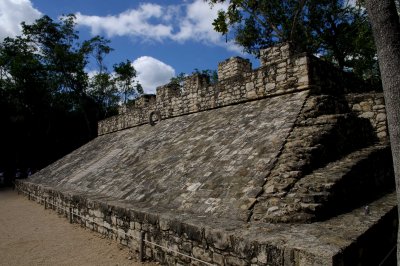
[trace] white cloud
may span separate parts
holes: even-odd
[[[217,17],[218,10],[222,9],[226,9],[226,5],[216,4],[212,10],[207,3],[201,0],[197,0],[192,3],[186,6],[186,10],[185,15],[179,24],[179,31],[172,38],[179,41],[193,40],[200,41],[206,41],[214,43],[220,42],[221,38],[220,34],[214,31],[212,24],[213,20]]]
[[[204,44],[221,46],[226,48],[229,50],[241,53],[241,48],[240,48],[232,42],[227,43],[221,35],[221,34],[215,31],[212,25],[213,21],[217,16],[219,10],[227,10],[229,4],[225,3],[219,4],[214,4],[211,10],[210,5],[203,0],[195,0],[195,1],[187,5],[185,15],[180,21],[179,26],[179,31],[171,38],[177,41],[185,41],[192,40],[198,42],[204,43]]]
[[[134,60],[132,64],[136,70],[138,74],[137,78],[143,87],[145,92],[151,94],[149,93],[155,94],[156,90],[156,87],[169,83],[171,77],[175,76],[175,70],[170,66],[152,57],[147,56],[143,56]]]
[[[189,41],[193,41],[211,45],[223,46],[230,50],[238,51],[239,49],[231,43],[227,44],[222,36],[213,29],[212,22],[217,16],[218,10],[227,10],[227,4],[215,4],[212,9],[209,4],[202,0],[196,0],[179,5],[162,6],[157,4],[141,3],[137,9],[131,9],[117,15],[111,15],[102,17],[98,16],[88,16],[80,13],[76,13],[78,25],[89,27],[93,35],[102,34],[106,34],[109,38],[115,36],[128,36],[145,41],[157,41],[170,40],[182,43]]]
[[[21,33],[21,22],[25,21],[27,24],[34,22],[34,20],[42,16],[42,13],[33,7],[31,2],[28,0],[0,0],[0,40],[2,40],[6,37],[14,37]]]
[[[130,36],[151,39],[160,40],[171,35],[172,27],[161,23],[151,23],[150,21],[154,19],[162,19],[163,15],[163,7],[155,4],[141,4],[137,10],[128,10],[116,16],[108,16],[104,17],[96,16],[87,16],[77,12],[76,16],[78,25],[90,27],[92,34],[96,35],[98,34],[105,33],[108,37],[119,36]]]

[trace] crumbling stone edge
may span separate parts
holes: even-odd
[[[397,226],[397,213],[395,203],[395,196],[387,196],[389,200],[383,200],[385,207],[379,217],[368,216],[368,220],[363,221],[358,229],[359,236],[349,240],[347,245],[337,247],[327,243],[323,243],[317,248],[313,247],[314,243],[306,243],[301,247],[296,243],[285,243],[280,240],[276,242],[268,239],[268,235],[263,239],[262,234],[251,235],[250,223],[214,225],[209,221],[196,218],[196,221],[189,218],[184,223],[182,217],[156,213],[146,210],[136,210],[125,203],[98,196],[71,192],[61,192],[51,188],[21,180],[16,180],[16,186],[20,190],[67,209],[71,206],[74,213],[73,222],[81,225],[129,247],[134,251],[139,252],[140,244],[140,236],[144,231],[146,241],[165,247],[170,251],[167,251],[157,246],[147,243],[145,247],[145,259],[158,261],[165,265],[205,265],[198,260],[214,265],[252,265],[347,265],[360,260],[356,255],[365,257],[366,251],[371,251],[371,256],[376,257],[379,253],[374,249],[376,242],[371,242],[371,238],[385,240],[385,247],[396,239],[389,239],[394,231],[393,227]],[[286,226],[288,230],[287,235],[293,233],[290,225],[270,225],[274,227]],[[68,218],[68,213],[59,208],[59,213]],[[380,257],[388,250],[380,250]],[[326,225],[316,225],[324,230]],[[295,225],[307,227],[311,225]],[[194,256],[197,260],[189,259]],[[183,256],[178,253],[188,255]]]

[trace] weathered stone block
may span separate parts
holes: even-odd
[[[206,250],[202,248],[198,247],[193,247],[192,252],[192,253],[194,257],[207,262],[212,262],[212,252],[210,250]]]
[[[226,261],[226,265],[235,266],[247,266],[251,264],[248,261],[231,256],[227,256],[225,260]]]
[[[376,121],[381,122],[387,121],[386,120],[386,114],[384,113],[379,113],[378,115],[377,113],[376,120]]]
[[[221,230],[211,229],[206,229],[205,232],[205,237],[208,244],[211,245],[220,250],[225,250],[231,247],[230,236],[228,233]]]

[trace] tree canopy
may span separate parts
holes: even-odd
[[[108,70],[104,63],[104,57],[111,52],[110,41],[98,36],[92,38],[88,40],[79,40],[78,34],[75,28],[75,18],[72,14],[63,17],[58,21],[53,21],[49,16],[44,16],[30,25],[22,22],[22,34],[14,38],[6,38],[0,44],[0,121],[1,125],[0,136],[1,153],[0,158],[0,171],[7,171],[9,175],[17,168],[40,168],[55,160],[83,144],[97,135],[97,121],[111,115],[116,114],[118,105],[121,101],[125,101],[134,91],[136,96],[144,91],[135,79],[136,73],[129,60],[114,67],[115,77]],[[97,67],[94,75],[87,74],[87,66],[94,61]]]
[[[373,40],[371,28],[367,20],[365,9],[358,5],[351,5],[345,0],[274,0],[268,1],[246,0],[205,0],[212,5],[224,2],[229,3],[228,9],[219,11],[218,16],[213,23],[214,29],[227,37],[232,36],[237,44],[243,47],[244,51],[258,56],[260,48],[266,48],[281,42],[291,42],[298,51],[311,53],[331,62],[346,70],[352,70],[363,79],[379,78],[379,72],[376,60],[376,51]]]

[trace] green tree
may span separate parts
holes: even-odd
[[[99,113],[100,119],[103,119],[111,115],[117,114],[117,108],[120,98],[118,95],[118,90],[114,80],[108,72],[104,72],[102,73],[98,73],[93,76],[90,80],[88,93],[90,97],[94,99],[100,108]]]
[[[22,23],[22,35],[14,38],[6,38],[0,45],[0,122],[2,126],[0,133],[0,145],[3,151],[0,155],[0,168],[8,168],[10,173],[11,169],[29,167],[40,168],[71,151],[96,136],[98,120],[114,113],[119,99],[119,94],[114,93],[111,79],[103,63],[103,58],[112,50],[109,46],[109,41],[99,36],[80,42],[75,28],[75,18],[72,14],[62,18],[58,21],[54,21],[46,15],[30,25]],[[102,74],[90,81],[85,69],[93,58],[97,62],[99,70]]]
[[[180,73],[174,77],[171,78],[169,84],[173,86],[177,86],[179,87],[183,86],[184,78],[185,80],[186,74],[182,72]]]
[[[143,94],[143,89],[139,82],[135,80],[137,73],[130,60],[126,60],[126,62],[122,62],[114,65],[115,79],[117,86],[120,90],[123,95],[124,103],[125,105],[130,99],[135,98],[139,95]]]
[[[365,11],[358,6],[350,6],[346,0],[275,0],[267,1],[245,0],[207,0],[211,5],[223,2],[230,2],[227,11],[220,10],[217,17],[213,23],[215,30],[225,35],[232,33],[236,43],[243,47],[244,51],[258,56],[261,48],[269,47],[281,42],[291,42],[297,50],[317,54],[321,57],[336,64],[343,69],[352,69],[357,74],[365,78],[373,75],[377,76],[376,64],[371,64],[371,60],[376,62],[376,51],[373,41],[371,29],[367,21]]]

